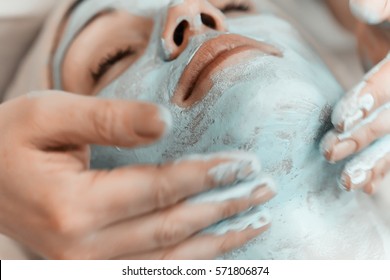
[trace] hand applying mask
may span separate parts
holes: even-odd
[[[332,116],[332,121],[335,128],[324,137],[322,144],[322,149],[327,159],[332,162],[337,162],[345,159],[350,156],[354,155],[347,164],[341,176],[340,185],[347,190],[360,189],[369,194],[373,194],[386,176],[390,171],[390,57],[388,53],[390,49],[390,33],[389,29],[390,9],[390,1],[384,0],[351,0],[350,5],[352,12],[360,20],[356,24],[356,35],[358,40],[361,59],[366,68],[372,68],[360,83],[343,98],[336,106]]]
[[[158,165],[129,166],[110,170],[89,170],[90,152],[89,144],[110,145],[130,148],[153,143],[163,136],[171,123],[169,114],[161,107],[147,103],[118,100],[104,100],[51,91],[31,94],[0,104],[0,232],[23,244],[42,257],[53,259],[118,259],[209,259],[241,246],[268,228],[268,222],[218,235],[208,234],[196,234],[212,224],[263,203],[275,194],[265,185],[259,186],[249,195],[219,202],[189,203],[187,198],[206,190],[247,180],[259,174],[260,167],[255,157],[242,153],[228,153],[183,159],[177,162]]]

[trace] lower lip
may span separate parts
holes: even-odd
[[[245,61],[264,55],[264,52],[258,49],[251,46],[242,46],[222,53],[208,65],[203,69],[194,84],[193,90],[190,93],[185,99],[183,103],[192,104],[196,103],[203,99],[204,96],[210,91],[214,84],[212,78],[217,74],[225,69],[239,64]]]

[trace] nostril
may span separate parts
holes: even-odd
[[[174,41],[177,46],[181,46],[184,40],[184,34],[185,30],[189,27],[189,23],[186,21],[182,21],[176,28],[174,34]]]
[[[201,16],[202,23],[208,27],[214,29],[216,29],[217,25],[215,19],[211,16],[207,14],[202,13]]]

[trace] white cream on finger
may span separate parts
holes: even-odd
[[[343,172],[351,179],[351,183],[356,186],[361,184],[367,180],[367,176],[368,172],[373,170],[379,161],[390,155],[390,134],[373,143],[372,145],[356,156],[349,162],[347,164]],[[372,178],[373,180],[376,178]]]
[[[360,83],[350,92],[337,104],[332,116],[332,121],[335,126],[340,129],[344,132],[353,129],[354,126],[365,117],[370,114],[373,109],[375,105],[380,107],[380,104],[375,104],[375,99],[370,91],[364,92],[370,83],[371,90],[375,90],[375,83],[370,82],[375,76],[378,72],[382,71],[383,67],[389,63],[390,59],[390,54],[388,54],[385,59],[384,59],[370,71],[366,74],[362,82]]]

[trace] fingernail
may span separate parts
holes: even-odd
[[[270,224],[271,220],[271,216],[270,216],[269,212],[265,211],[263,211],[259,217],[258,218],[258,219],[251,223],[250,226],[254,229],[258,229],[262,228],[267,225]]]
[[[332,152],[332,148],[337,141],[338,141],[336,133],[334,131],[330,131],[324,136],[320,143],[320,150],[321,152],[324,156],[327,161],[331,161]]]
[[[333,151],[332,151],[330,156],[330,160],[334,162],[339,161],[343,159],[356,152],[358,147],[356,142],[353,140],[350,139],[342,141],[334,146]]]
[[[230,162],[224,163],[217,166],[211,169],[208,174],[213,177],[216,182],[223,185],[229,184],[233,184],[240,181],[246,180],[251,180],[257,177],[260,172],[261,168],[259,163],[257,159],[253,157],[248,157],[250,158],[245,158],[241,160]]]
[[[272,185],[266,184],[262,184],[264,185],[260,185],[253,190],[251,195],[251,199],[255,202],[261,202],[265,200],[265,199],[269,199],[273,197],[277,194],[276,188]]]
[[[332,161],[332,151],[330,149],[326,148],[322,148],[322,153],[327,161],[330,163],[336,163]]]
[[[340,178],[337,182],[337,184],[340,189],[344,191],[351,191],[351,181],[348,175],[344,173],[343,173]]]
[[[140,107],[141,112],[135,122],[134,127],[134,132],[139,136],[143,138],[152,138],[161,137],[168,132],[172,125],[172,118],[170,112],[165,108],[161,106],[149,104],[145,106]],[[146,123],[145,120],[149,120]]]
[[[352,172],[344,171],[340,179],[339,183],[339,187],[344,190],[348,191],[352,191],[358,189],[359,189],[365,186],[369,183],[371,179],[372,173],[362,169],[357,169]]]

